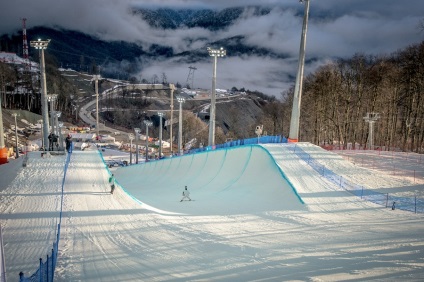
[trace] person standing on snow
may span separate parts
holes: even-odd
[[[72,153],[72,137],[69,133],[65,140],[66,147],[66,151],[69,153]]]
[[[182,195],[183,197],[180,202],[181,202],[185,199],[187,198],[190,202],[191,200],[190,196],[189,198],[190,192],[187,190],[187,186],[185,186],[185,190],[183,190]]]

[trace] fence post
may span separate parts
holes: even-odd
[[[42,258],[39,258],[40,263],[39,266],[39,281],[42,282],[43,282],[43,278],[42,267]]]
[[[55,249],[55,243],[53,243],[52,253],[51,258],[52,256],[52,266],[54,270],[55,267],[55,256],[56,258]]]
[[[46,268],[46,274],[47,282],[49,282],[49,256],[47,253]]]
[[[389,193],[387,193],[386,196],[386,209],[388,206]]]
[[[56,259],[57,255],[54,251],[54,247],[52,250],[52,269],[51,273],[52,273],[51,277],[52,277],[51,281],[53,281],[54,274],[56,263]]]

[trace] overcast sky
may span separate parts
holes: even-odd
[[[148,0],[139,1],[133,0],[15,0],[11,1],[1,0],[6,3],[0,11],[1,24],[0,33],[16,33],[21,27],[21,18],[27,18],[27,28],[41,25],[73,29],[99,37],[106,40],[124,40],[138,43],[145,47],[154,44],[172,46],[176,52],[188,51],[203,47],[206,43],[205,38],[214,41],[231,36],[244,35],[248,44],[272,50],[277,53],[290,54],[290,59],[278,60],[268,58],[227,56],[218,62],[217,88],[244,87],[251,90],[258,90],[276,96],[293,84],[296,71],[304,5],[295,0]],[[304,69],[307,73],[335,57],[349,57],[356,53],[377,54],[388,54],[412,44],[421,42],[424,38],[424,33],[419,26],[424,17],[424,0],[310,0],[310,17],[307,38],[306,56],[320,59]],[[128,10],[135,7],[204,8],[219,9],[235,6],[258,5],[273,7],[271,13],[263,16],[251,16],[248,9],[241,19],[224,31],[214,32],[199,28],[172,30],[151,29],[141,18],[129,16]],[[185,83],[190,66],[177,64],[171,60],[165,62],[145,64],[140,75],[149,80],[156,73],[159,77],[165,71],[169,82]],[[194,87],[210,87],[212,72],[211,60],[205,51],[205,63],[196,64]]]

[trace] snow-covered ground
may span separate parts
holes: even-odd
[[[128,167],[107,169],[98,150],[76,151],[72,154],[64,187],[63,213],[56,281],[348,281],[422,281],[424,277],[424,215],[388,208],[362,200],[330,182],[297,156],[293,144],[271,144],[261,146],[247,146],[178,157]],[[7,277],[9,281],[16,281],[21,270],[28,276],[38,267],[38,258],[45,257],[51,248],[59,219],[61,182],[64,170],[65,156],[54,156],[42,160],[38,151],[30,154],[27,168],[21,167],[22,158],[0,167],[1,222],[5,246]],[[343,177],[369,188],[388,190],[406,195],[423,193],[422,185],[409,179],[374,169],[387,165],[387,158],[380,162],[377,154],[369,154],[362,162],[368,164],[368,168],[363,169],[337,154],[329,152],[308,143],[297,143],[298,147],[310,154],[312,158]],[[111,196],[108,180],[112,172],[119,186]],[[192,201],[180,202],[182,190],[187,184]],[[410,159],[400,158],[396,165],[410,166]],[[113,158],[111,150],[106,150],[104,159]],[[419,164],[415,171],[422,170],[423,164]]]

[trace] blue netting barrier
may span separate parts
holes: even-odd
[[[51,251],[51,256],[47,255],[45,262],[41,257],[39,260],[39,266],[37,270],[29,277],[25,277],[23,272],[19,272],[19,281],[24,282],[32,281],[37,282],[52,282],[54,278],[54,273],[57,261],[58,248],[60,237],[60,233],[62,217],[63,205],[63,201],[64,187],[66,176],[71,154],[68,154],[66,160],[64,168],[64,173],[61,185],[61,198],[60,203],[59,222],[57,226],[56,239],[53,243],[53,247]]]
[[[393,196],[388,193],[380,193],[366,188],[358,184],[353,183],[343,178],[342,176],[338,175],[321,164],[300,148],[296,146],[294,146],[293,150],[296,155],[307,163],[315,170],[331,182],[335,184],[356,196],[368,201],[387,207],[420,213],[424,213],[424,199],[415,197],[403,197]]]
[[[230,141],[222,144],[218,144],[214,146],[209,146],[201,148],[193,149],[186,152],[184,153],[186,154],[190,154],[218,149],[224,148],[235,147],[245,145],[261,144],[276,143],[287,143],[287,138],[286,138],[282,136],[263,136],[259,137],[244,139]]]

